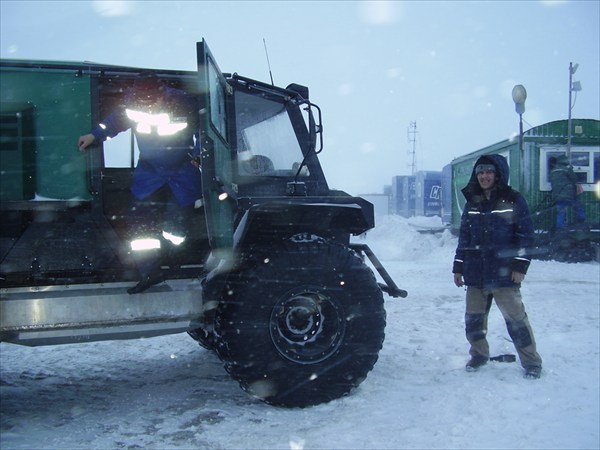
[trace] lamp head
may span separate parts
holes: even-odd
[[[518,114],[523,114],[525,110],[525,101],[527,97],[527,93],[525,87],[522,85],[514,85],[512,92],[512,98],[515,104],[515,109]]]

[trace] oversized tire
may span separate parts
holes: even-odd
[[[270,404],[289,407],[304,407],[327,402],[345,395],[362,382],[375,364],[384,339],[385,315],[382,293],[372,272],[355,252],[346,247],[313,237],[296,237],[275,248],[252,252],[246,255],[243,268],[229,278],[215,321],[215,333],[219,342],[217,350],[224,362],[226,369],[245,391]]]
[[[201,328],[200,328],[188,331],[188,335],[194,339],[199,345],[205,349],[213,351],[215,350],[215,342],[214,335],[206,330]]]

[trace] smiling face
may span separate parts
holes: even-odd
[[[477,173],[477,178],[479,183],[481,187],[484,191],[490,191],[495,186],[496,180],[496,175],[495,171],[485,170]]]

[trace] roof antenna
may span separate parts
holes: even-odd
[[[270,63],[267,48],[265,38],[263,38],[263,42],[268,65],[269,73],[271,81],[271,84],[274,86],[273,76],[272,75]]]

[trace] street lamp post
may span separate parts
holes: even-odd
[[[571,156],[571,145],[572,123],[572,110],[574,105],[572,103],[572,92],[577,92],[581,90],[581,83],[577,81],[573,82],[572,79],[573,74],[577,71],[579,64],[574,64],[571,62],[569,66],[569,97],[568,120],[567,143],[566,155],[570,162]]]
[[[514,85],[512,92],[512,98],[515,104],[515,109],[519,117],[519,148],[520,170],[520,188],[523,188],[525,176],[524,175],[524,169],[523,138],[523,121],[522,116],[525,110],[525,101],[527,97],[527,93],[525,87],[522,85]]]
[[[522,85],[514,85],[512,92],[512,98],[515,104],[515,109],[519,116],[519,121],[520,125],[519,130],[519,149],[521,153],[523,150],[523,123],[522,116],[525,110],[525,101],[527,97],[527,93],[525,87]]]

